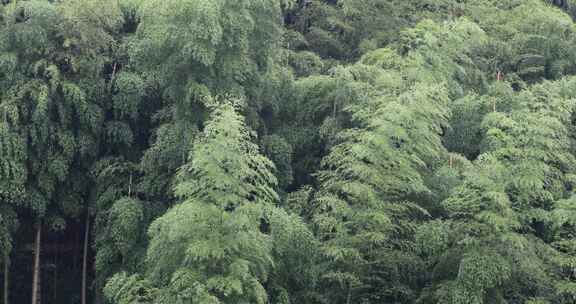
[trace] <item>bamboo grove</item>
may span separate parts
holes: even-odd
[[[3,304],[387,304],[576,304],[576,23],[576,2],[534,0],[3,0],[0,4],[0,296]]]

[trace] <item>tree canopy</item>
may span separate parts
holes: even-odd
[[[379,303],[454,304],[576,304],[576,5],[568,0],[99,0],[4,0],[0,2],[0,283],[1,303],[124,304],[375,304]]]

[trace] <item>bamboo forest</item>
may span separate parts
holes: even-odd
[[[0,304],[576,304],[576,1],[562,0],[0,0]]]

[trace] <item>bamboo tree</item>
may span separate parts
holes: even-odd
[[[33,272],[32,289],[32,304],[41,304],[41,271],[40,266],[41,268],[41,246],[42,226],[41,222],[36,225],[35,239],[34,244]]]
[[[85,222],[85,230],[83,244],[83,251],[82,274],[82,285],[81,298],[82,304],[87,304],[87,293],[88,259],[88,254],[90,230],[90,214],[91,213],[87,212]]]
[[[4,272],[3,299],[5,304],[9,304],[10,294],[9,295],[10,281],[10,259],[9,254],[5,254],[3,262],[4,266]]]
[[[576,208],[576,165],[575,80],[567,76],[576,74],[576,26],[567,12],[575,11],[568,1],[354,0],[62,0],[5,0],[0,5],[0,245],[4,268],[3,302],[21,302],[16,290],[30,291],[33,304],[46,300],[78,297],[81,304],[88,304],[91,291],[114,304],[153,303],[250,303],[301,304],[442,303],[463,304],[506,303],[547,304],[572,303],[576,298]],[[55,259],[54,285],[64,285],[81,275],[80,287],[66,294],[48,284],[45,272],[54,231],[67,232],[66,223],[80,222],[85,231],[74,231],[72,268],[61,253]],[[21,281],[18,249],[30,229],[18,230],[18,222],[33,223],[32,284]],[[88,269],[94,251],[94,269]]]

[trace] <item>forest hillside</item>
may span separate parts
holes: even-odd
[[[0,304],[576,304],[576,23],[576,1],[563,0],[1,0],[0,5]]]

